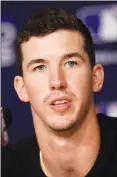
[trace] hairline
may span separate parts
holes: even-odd
[[[41,38],[42,38],[48,35],[58,31],[64,30],[68,31],[72,31],[78,33],[82,36],[83,42],[83,48],[87,55],[88,55],[89,61],[91,68],[95,67],[94,66],[93,64],[92,66],[91,60],[89,54],[86,50],[85,47],[88,45],[86,43],[87,41],[89,46],[90,44],[89,40],[86,39],[86,38],[80,30],[76,29],[68,28],[69,27],[63,28],[60,27],[60,28],[53,30],[47,33],[42,34],[32,35],[29,34],[27,38],[26,36],[22,41],[18,42],[19,44],[20,56],[21,56],[20,60],[21,64],[21,70],[20,75],[24,76],[23,75],[23,65],[22,65],[24,60],[22,50],[21,48],[22,44],[23,44],[29,41],[32,37]],[[19,39],[19,36],[18,37]]]
[[[32,39],[31,38],[35,37],[36,38],[42,38],[48,36],[48,35],[58,31],[63,31],[61,30],[68,31],[75,32],[80,34],[82,36],[83,42],[83,48],[86,53],[87,53],[88,57],[89,55],[85,49],[86,44],[86,40],[83,34],[78,30],[66,28],[61,28],[54,30],[45,34],[43,34],[28,36],[28,37],[27,41],[26,39],[22,40],[23,41],[19,43],[20,50],[22,58],[21,57],[21,62],[23,62],[24,58],[23,60],[23,55],[21,47],[23,44],[28,42]],[[90,58],[89,59],[90,61]]]

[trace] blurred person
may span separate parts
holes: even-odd
[[[15,145],[13,149],[14,153],[12,163],[4,162],[4,177],[46,177],[117,177],[117,120],[102,114],[97,115],[94,100],[94,92],[99,92],[103,86],[104,76],[104,71],[102,65],[95,63],[95,53],[92,38],[90,32],[80,19],[60,8],[53,7],[49,7],[32,16],[27,22],[22,30],[19,34],[17,40],[17,48],[19,69],[20,73],[14,79],[14,87],[21,101],[30,103],[35,132],[34,136],[28,138]],[[14,169],[14,162],[17,161]]]

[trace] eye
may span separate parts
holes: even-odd
[[[45,69],[47,67],[44,65],[40,65],[36,67],[35,66],[34,70],[38,70],[41,71]]]
[[[67,65],[70,67],[75,67],[73,66],[77,65],[77,62],[73,61],[69,61],[64,64]]]

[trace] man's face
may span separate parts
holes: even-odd
[[[92,94],[93,90],[93,80],[92,71],[89,60],[88,54],[84,50],[84,42],[83,38],[79,32],[70,31],[64,30],[60,30],[43,37],[32,37],[29,41],[22,44],[21,48],[23,56],[23,78],[22,82],[24,91],[24,95],[30,103],[33,115],[34,123],[39,124],[40,122],[54,130],[58,131],[62,131],[67,130],[75,125],[80,120],[87,115],[89,109],[90,109],[93,102],[93,98]]]

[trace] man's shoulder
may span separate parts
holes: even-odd
[[[113,117],[103,114],[99,114],[97,115],[98,119],[99,125],[104,128],[108,128],[110,130],[115,131],[113,132],[117,133],[117,117]]]
[[[99,156],[98,161],[98,167],[100,167],[102,168],[101,175],[99,176],[106,177],[113,177],[117,176],[117,118],[115,117],[111,117],[103,114],[99,114],[97,115],[100,129],[101,140],[101,144]]]
[[[40,171],[39,164],[39,152],[38,145],[36,140],[36,136],[34,135],[27,137],[10,146],[6,146],[2,151],[2,177],[22,177],[26,176],[30,177],[35,176],[35,177],[39,176]]]
[[[112,148],[114,153],[116,152],[116,156],[117,154],[117,119],[116,117],[112,117],[102,114],[98,114],[98,120],[100,129],[101,137],[104,145],[105,144],[107,143],[108,145],[107,144],[108,148],[110,145],[111,147]],[[106,146],[105,148],[107,148]]]
[[[31,135],[22,139],[16,143],[14,145],[14,149],[17,151],[22,152],[26,152],[24,151],[28,152],[30,150],[38,147],[37,142],[36,135],[34,134]]]

